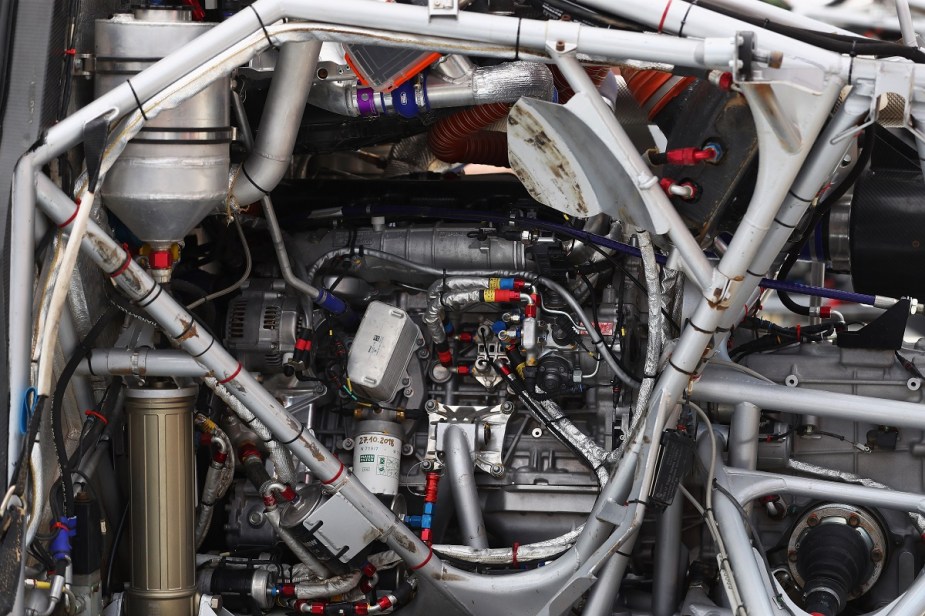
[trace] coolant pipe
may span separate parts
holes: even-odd
[[[294,274],[282,233],[271,198],[268,194],[263,194],[261,200],[262,207],[283,278],[287,284],[308,298],[309,302],[317,302],[320,307],[338,315],[349,313],[347,305],[341,300],[325,290],[316,288],[300,279]],[[238,92],[232,92],[232,100],[236,118],[239,124],[241,138],[247,148],[252,152],[256,151],[257,146],[254,142],[253,135],[243,106],[243,102]],[[243,164],[241,168],[242,174],[244,170]]]
[[[396,216],[440,217],[450,219],[476,222],[485,221],[506,225],[511,223],[510,217],[482,212],[476,213],[442,210],[425,206],[383,205],[366,205],[364,206],[347,206],[325,214],[348,217]],[[781,290],[791,293],[825,298],[871,306],[884,309],[896,304],[898,299],[813,286],[794,282],[763,278],[760,282],[760,286],[772,290]],[[580,230],[564,225],[547,221],[532,219],[523,223],[547,231],[560,233],[577,239],[584,243],[591,243],[630,256],[641,258],[640,249],[608,237]],[[668,261],[665,255],[656,255],[657,262],[662,266]]]
[[[256,201],[274,189],[287,171],[315,73],[321,44],[319,40],[297,43],[288,43],[282,46],[267,98],[256,140],[249,156],[242,165],[231,186],[232,197],[240,204],[246,205]]]
[[[487,535],[475,482],[473,461],[470,455],[470,447],[467,437],[457,425],[448,425],[445,435],[447,474],[451,487],[462,533],[465,544],[473,548],[488,548]]]

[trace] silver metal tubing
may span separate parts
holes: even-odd
[[[795,388],[767,383],[728,369],[708,367],[702,376],[692,386],[691,398],[696,401],[731,404],[738,404],[742,402],[762,403],[771,400],[775,410],[799,414],[812,414],[822,417],[839,417],[853,421],[915,428],[920,429],[925,428],[925,407],[919,404],[816,390],[799,387]]]
[[[416,86],[416,103],[419,110],[447,108],[498,102],[515,102],[522,97],[551,100],[553,89],[552,75],[544,65],[534,62],[519,61],[484,67],[471,67],[471,72],[457,79],[442,78],[432,72],[421,85]],[[357,99],[361,87],[356,82],[348,83],[332,80],[313,85],[308,99],[310,104],[341,115],[354,117],[363,115]],[[374,97],[375,116],[381,113],[397,113],[390,95],[378,96]]]
[[[583,0],[584,5],[624,17],[656,29],[660,32],[677,33],[682,30],[685,37],[702,38],[713,36],[719,32],[754,32],[761,48],[768,50],[786,50],[785,65],[813,65],[831,74],[845,74],[847,58],[837,54],[728,16],[709,10],[694,3],[676,0],[653,3],[648,0],[629,0],[615,3],[610,0]]]
[[[836,27],[831,24],[773,5],[745,0],[713,0],[713,5],[749,14],[756,17],[762,17],[783,25],[829,33],[834,33],[857,37],[856,33]]]
[[[339,492],[383,534],[383,540],[407,562],[423,574],[436,574],[441,564],[417,535],[401,523],[391,511],[349,474],[343,464],[281,406],[238,361],[223,348],[205,329],[198,326],[194,318],[153,280],[112,238],[91,222],[81,246],[104,272],[120,273],[113,278],[120,288],[159,324],[167,335],[209,369],[219,383],[223,385],[267,427],[275,438],[288,446],[311,471],[332,491]],[[41,173],[38,177],[38,192],[44,210],[56,224],[65,223],[73,212],[73,203],[47,178]]]
[[[316,299],[320,293],[318,289],[298,278],[293,271],[292,266],[271,198],[267,195],[262,195],[261,203],[266,219],[271,238],[283,278],[292,288],[306,296],[310,301]],[[244,143],[247,148],[253,151],[255,147],[252,133],[240,96],[234,92],[232,100]],[[315,56],[317,62],[317,54]]]
[[[925,495],[812,478],[730,468],[724,466],[722,470],[724,479],[721,483],[734,494],[740,503],[746,503],[767,494],[788,494],[802,496],[810,496],[821,501],[830,500],[906,512],[916,512],[925,511]],[[717,479],[721,470],[717,467]],[[717,497],[716,502],[723,500]]]
[[[160,350],[144,348],[140,349],[94,349],[86,359],[82,361],[78,367],[76,375],[112,375],[145,377],[153,376],[202,377],[208,375],[208,370],[187,353],[181,350]]]
[[[684,548],[681,542],[682,524],[684,501],[680,494],[676,494],[673,502],[661,513],[656,516],[655,559],[653,598],[653,616],[672,616],[676,611],[680,599],[678,592],[682,570],[680,565],[681,553]]]
[[[616,556],[610,558],[602,570],[589,594],[588,599],[582,611],[582,616],[612,616],[614,604],[617,596],[620,582],[625,570],[625,559]]]
[[[33,254],[35,246],[35,209],[30,203],[33,190],[33,180],[35,168],[27,155],[16,165],[12,186],[11,237],[16,239],[18,255],[10,259],[8,350],[8,373],[10,392],[8,419],[8,433],[6,478],[10,478],[20,455],[23,436],[20,431],[20,412],[25,394],[29,386],[29,358],[31,354],[31,326],[35,269]],[[17,203],[22,207],[15,207]]]
[[[739,592],[748,614],[759,615],[768,615],[788,612],[775,609],[765,585],[765,575],[758,567],[751,542],[736,505],[718,492],[713,500],[714,514],[719,527]],[[730,482],[726,476],[727,468],[723,465],[721,451],[717,450],[716,455],[715,481],[728,488]],[[698,453],[703,464],[707,466],[711,463],[709,439],[702,436],[698,441]],[[716,438],[720,440],[721,436],[717,434]]]
[[[744,306],[756,288],[760,280],[771,267],[808,207],[833,170],[837,168],[850,144],[850,140],[832,143],[834,139],[857,124],[869,113],[871,89],[868,85],[859,85],[853,87],[849,95],[823,130],[795,181],[790,192],[784,199],[778,211],[766,242],[759,249],[752,265],[746,273],[744,281],[735,292],[730,302],[731,308],[721,321],[721,328],[728,329],[741,320],[745,310]]]
[[[271,83],[254,146],[232,182],[231,193],[235,200],[242,205],[254,202],[274,189],[288,169],[299,127],[315,74],[321,42],[316,40],[300,43],[289,43],[282,46]]]
[[[447,466],[447,476],[452,490],[459,522],[465,544],[474,548],[488,548],[488,541],[475,481],[473,461],[470,455],[470,444],[463,431],[455,425],[450,425],[447,429],[445,437],[446,441],[445,461]]]
[[[555,57],[556,65],[578,96],[583,93],[590,94],[587,100],[608,130],[607,138],[617,144],[621,152],[618,162],[625,172],[633,179],[652,220],[662,222],[654,224],[655,228],[646,230],[661,234],[667,231],[684,261],[686,271],[705,291],[713,286],[714,271],[695,239],[687,230],[680,217],[625,130],[598,93],[597,89],[575,56],[562,54]]]
[[[910,7],[908,0],[894,0],[897,15],[899,22],[903,42],[906,46],[913,47],[918,47],[918,39]]]
[[[757,467],[757,450],[761,408],[750,402],[742,402],[735,405],[730,426],[730,436],[728,445],[729,453],[729,466],[753,470]]]
[[[35,148],[33,162],[41,165],[78,143],[82,136],[83,127],[88,121],[105,113],[121,116],[138,107],[132,88],[141,101],[146,101],[179,78],[192,72],[236,42],[262,31],[262,27],[285,17],[404,33],[410,32],[468,42],[470,52],[480,51],[482,43],[516,47],[525,52],[544,52],[547,41],[558,39],[578,41],[577,50],[588,55],[617,60],[645,56],[651,61],[689,67],[724,69],[735,59],[736,49],[733,39],[727,38],[705,42],[587,27],[571,22],[550,22],[466,12],[451,20],[432,20],[426,7],[403,5],[395,3],[370,4],[365,0],[339,0],[336,4],[324,0],[256,0],[251,11],[241,11],[133,78],[131,87],[125,83],[79,110],[47,131],[44,141]],[[409,46],[409,41],[403,40],[402,45]]]

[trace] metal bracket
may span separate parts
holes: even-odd
[[[548,21],[546,29],[546,36],[547,34],[546,47],[547,53],[553,58],[558,55],[562,55],[575,52],[577,48],[580,29],[576,23],[565,21]]]
[[[95,71],[95,55],[88,53],[82,54],[75,54],[71,72],[73,77],[91,78]]]
[[[450,406],[431,400],[424,406],[428,414],[429,425],[426,457],[435,462],[437,467],[443,466],[436,454],[443,451],[443,437],[446,425],[457,424],[464,428],[474,452],[474,466],[496,477],[503,474],[502,454],[507,424],[514,410],[513,404],[507,402],[503,404],[490,407]]]
[[[347,562],[363,550],[368,545],[382,536],[382,531],[369,522],[365,515],[344,498],[340,493],[336,493],[315,510],[304,520],[303,525],[314,537],[342,562]]]
[[[459,0],[428,0],[428,10],[429,18],[440,17],[457,17],[460,9],[459,4]]]

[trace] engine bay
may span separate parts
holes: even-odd
[[[200,0],[139,3],[76,0],[65,3],[52,116],[28,149],[19,148],[11,180],[4,301],[8,413],[0,540],[0,613],[33,616],[372,614],[662,616],[925,614],[924,284],[925,96],[924,8],[915,0],[793,3],[787,8],[754,0],[411,0]],[[3,138],[37,128],[3,123]]]

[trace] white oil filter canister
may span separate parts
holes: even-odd
[[[353,473],[362,484],[373,493],[391,496],[397,494],[399,485],[402,442],[401,438],[402,430],[400,425],[393,422],[374,420],[369,420],[358,423],[355,439]]]

